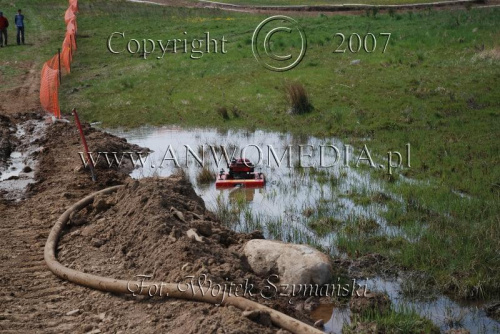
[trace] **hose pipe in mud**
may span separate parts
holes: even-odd
[[[126,294],[131,294],[130,286],[140,286],[141,282],[137,281],[128,281],[106,277],[97,276],[68,268],[58,262],[56,255],[56,251],[59,239],[62,232],[72,213],[77,212],[93,202],[95,196],[113,193],[124,185],[118,185],[101,190],[87,196],[71,206],[60,216],[51,230],[44,249],[44,258],[50,270],[57,276],[65,280],[87,287],[107,292]],[[230,296],[222,296],[218,293],[214,295],[209,292],[202,293],[200,287],[193,287],[186,291],[180,291],[177,284],[172,283],[148,282],[153,285],[162,286],[162,291],[165,291],[164,297],[171,297],[180,299],[197,301],[220,305],[231,305],[243,311],[247,310],[251,310],[267,312],[270,316],[272,323],[279,327],[296,334],[319,334],[323,332],[300,321],[275,310],[255,302],[242,297]],[[148,289],[141,289],[144,290],[135,294],[149,295]]]

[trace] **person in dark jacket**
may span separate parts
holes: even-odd
[[[9,23],[6,17],[4,17],[2,12],[0,12],[0,47],[7,46],[7,29],[9,25]]]
[[[24,24],[24,15],[21,14],[21,8],[20,10],[19,8],[18,13],[15,17],[15,24],[17,28],[17,44],[20,45],[22,41],[22,44],[25,44]]]

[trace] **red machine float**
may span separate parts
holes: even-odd
[[[230,164],[228,173],[221,169],[220,173],[217,175],[216,184],[215,182],[216,188],[231,188],[236,186],[240,186],[250,188],[259,188],[265,186],[265,178],[263,174],[254,171],[255,167],[250,161],[249,159],[233,159]]]

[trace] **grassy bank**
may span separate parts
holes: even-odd
[[[499,178],[497,140],[499,121],[498,105],[500,100],[498,59],[491,59],[487,50],[498,52],[499,10],[412,13],[371,17],[323,17],[298,19],[307,32],[309,45],[306,57],[298,67],[286,73],[276,73],[264,70],[255,60],[251,52],[251,37],[254,27],[265,17],[206,10],[177,9],[122,3],[118,12],[114,2],[86,2],[81,5],[79,48],[72,75],[65,79],[61,96],[65,110],[77,105],[88,121],[102,121],[104,126],[136,126],[142,124],[169,124],[256,128],[261,127],[320,136],[334,136],[362,141],[367,138],[383,149],[377,152],[382,156],[387,149],[403,149],[405,143],[411,143],[413,168],[407,170],[408,176],[437,179],[457,190],[473,195],[495,194],[494,187]],[[228,54],[206,54],[199,60],[190,59],[188,54],[167,54],[160,61],[152,56],[146,60],[137,55],[114,55],[106,50],[106,39],[114,31],[126,32],[126,38],[151,39],[183,38],[183,32],[187,31],[188,38],[201,37],[208,29],[213,36],[226,36]],[[338,38],[332,39],[336,32],[349,33],[366,31],[393,33],[386,53],[334,54]],[[298,82],[304,85],[311,97],[315,110],[307,115],[293,116],[286,112],[289,108],[285,100],[284,86],[290,82]],[[227,107],[229,119],[222,117],[219,111],[220,107]],[[354,59],[361,59],[358,67],[349,64]]]
[[[338,16],[296,17],[308,36],[308,51],[302,63],[290,72],[278,73],[265,70],[255,60],[251,51],[251,38],[254,29],[266,16],[206,10],[160,7],[116,1],[93,0],[80,3],[78,48],[71,74],[64,78],[61,92],[62,108],[66,113],[75,106],[86,121],[102,121],[104,126],[127,126],[170,124],[208,126],[227,128],[262,128],[323,137],[335,136],[355,145],[369,144],[376,156],[384,156],[387,150],[403,150],[406,143],[412,144],[412,167],[404,170],[404,175],[420,182],[403,185],[395,182],[393,191],[405,198],[402,203],[390,203],[387,218],[390,223],[418,231],[416,240],[393,243],[375,238],[369,233],[345,235],[338,246],[350,254],[384,253],[404,268],[421,270],[431,274],[443,289],[462,297],[492,297],[500,292],[500,217],[500,151],[500,13],[499,9],[412,12],[355,16]],[[207,30],[214,37],[227,38],[227,54],[205,54],[199,59],[190,59],[190,54],[168,53],[160,60],[155,54],[144,60],[140,55],[110,54],[105,42],[112,32],[125,32],[125,39],[114,39],[115,47],[123,48],[130,38],[145,39],[202,38]],[[40,50],[25,51],[20,57],[46,58],[57,47],[52,38],[56,36],[59,44],[63,39],[65,1],[29,2],[18,1],[15,5],[24,7],[35,17],[35,8],[44,8],[39,30],[47,41],[40,43]],[[386,53],[380,52],[381,46],[373,53],[333,53],[339,44],[338,31],[348,36],[352,33],[392,33]],[[309,93],[314,110],[304,115],[290,115],[284,88],[291,83],[301,83]],[[286,35],[277,34],[275,44],[278,52],[286,52]],[[395,179],[374,173],[391,184]],[[9,56],[0,52],[2,65]]]

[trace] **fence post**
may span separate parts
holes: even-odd
[[[79,119],[76,109],[74,108],[72,111],[73,114],[75,119],[75,122],[79,130],[82,142],[83,143],[87,158],[89,163],[92,179],[95,183],[96,180],[96,176],[92,159],[90,155],[87,143]]]

